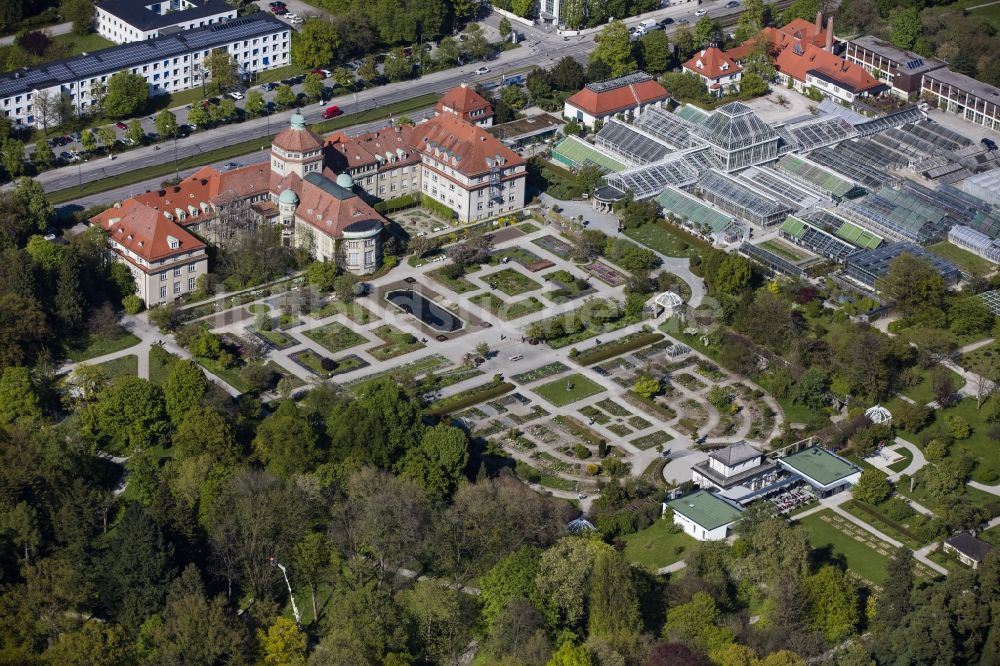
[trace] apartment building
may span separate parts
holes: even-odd
[[[196,290],[198,278],[208,272],[206,245],[178,224],[164,217],[159,210],[130,199],[115,205],[92,219],[92,224],[98,225],[107,232],[110,251],[131,270],[136,282],[138,296],[149,306],[170,302]]]
[[[257,72],[287,65],[290,61],[291,28],[279,20],[261,12],[249,16],[195,29],[113,47],[0,75],[0,111],[13,122],[41,126],[42,121],[35,109],[34,101],[39,94],[51,96],[68,95],[77,114],[85,114],[99,102],[100,95],[111,76],[121,70],[144,76],[149,86],[150,96],[184,90],[201,85],[208,73],[202,66],[204,59],[215,49],[226,49],[233,57],[243,73]]]
[[[919,95],[924,74],[945,67],[944,63],[920,55],[910,51],[900,49],[885,41],[872,36],[863,36],[849,41],[846,46],[845,59],[850,62],[861,65],[871,74],[890,87],[890,92],[900,97],[908,99]]]
[[[1000,132],[1000,88],[985,83],[946,68],[942,68],[925,73],[922,80],[921,96],[934,101],[939,108],[956,114],[968,121]]]
[[[237,18],[237,10],[222,0],[164,0],[145,5],[133,0],[104,0],[95,4],[95,23],[98,34],[118,44],[148,40],[180,30],[185,31],[212,25]]]

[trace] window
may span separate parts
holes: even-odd
[[[163,299],[167,297],[167,290],[166,286],[161,286],[160,289],[160,298]]]
[[[173,273],[174,277],[179,277],[181,274],[181,269],[182,268],[178,267],[174,269]]]
[[[189,264],[188,267],[188,272],[193,274],[196,270],[196,264]]]
[[[164,272],[160,273],[160,280],[161,282],[166,280],[167,276],[167,274],[164,270]]]
[[[194,291],[195,289],[195,278],[189,278],[188,281],[188,288],[187,286],[188,291]]]
[[[179,282],[174,282],[173,287],[173,293],[176,294],[180,294],[181,292],[181,283]]]

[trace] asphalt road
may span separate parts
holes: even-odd
[[[320,122],[323,109],[332,104],[340,106],[347,118],[354,114],[431,93],[438,94],[464,82],[474,84],[483,81],[499,80],[501,76],[535,66],[549,67],[567,55],[582,61],[595,46],[592,35],[563,38],[543,28],[530,28],[525,31],[529,37],[521,47],[503,52],[488,64],[490,73],[478,77],[474,72],[481,64],[477,63],[430,74],[421,78],[368,89],[352,95],[337,97],[320,104],[311,104],[301,109],[309,123]],[[269,136],[288,124],[292,110],[236,124],[222,126],[171,142],[162,142],[158,151],[148,146],[124,152],[113,159],[96,158],[41,173],[36,179],[48,193],[122,174],[175,159],[179,160],[237,143]],[[726,8],[722,0],[713,0],[713,6],[701,5],[712,17],[722,19],[725,24],[742,11],[742,7]],[[688,18],[693,25],[696,6],[691,4],[665,8],[655,13],[657,17]],[[148,182],[119,189],[127,191],[144,191]],[[639,17],[626,20],[629,25],[639,24]],[[240,157],[233,161],[248,163],[252,158]],[[107,193],[97,201],[108,201],[111,193]],[[93,198],[85,197],[78,204]],[[675,23],[669,32],[678,28]]]

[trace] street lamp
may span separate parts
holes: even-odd
[[[277,566],[282,571],[290,596],[293,612],[297,625],[301,630],[301,617],[295,601],[291,586],[287,574],[286,567],[280,563],[273,556],[269,560],[272,566]]]
[[[175,123],[175,126],[173,132],[174,156],[175,168],[175,179],[179,181],[179,173],[177,147],[177,136],[178,128]]]

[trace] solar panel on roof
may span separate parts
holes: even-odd
[[[915,59],[907,63],[907,69],[916,69],[924,65],[924,61],[921,59]]]

